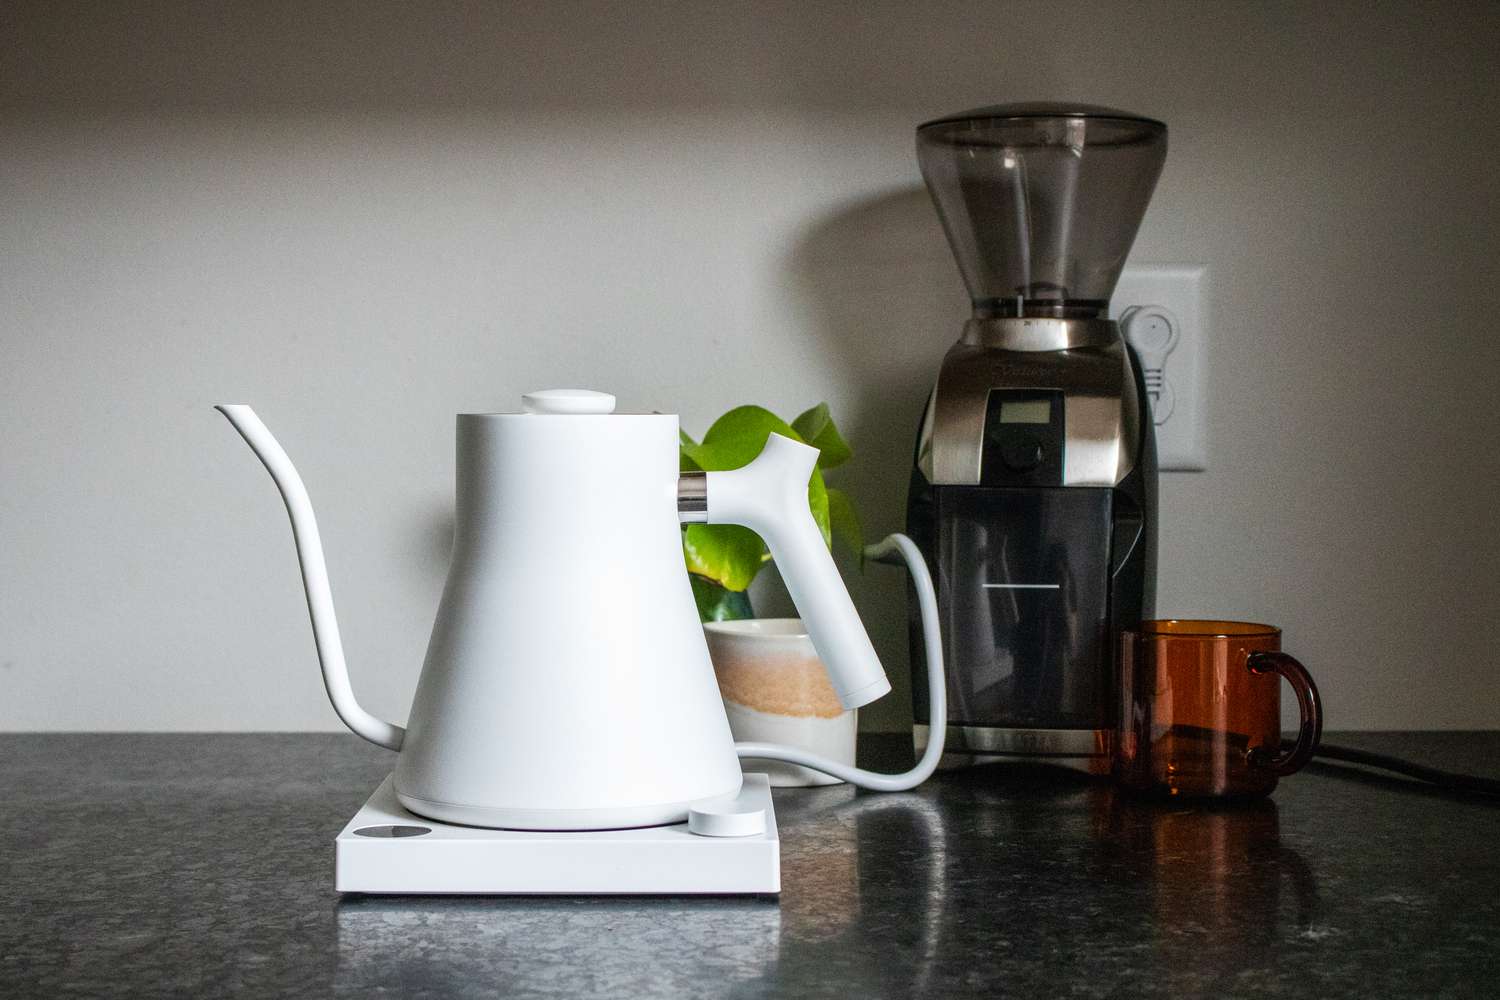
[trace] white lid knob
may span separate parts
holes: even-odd
[[[616,404],[615,395],[584,389],[547,389],[524,394],[521,399],[524,412],[538,414],[612,414]]]

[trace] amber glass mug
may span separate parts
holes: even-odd
[[[1308,671],[1293,657],[1280,651],[1280,630],[1272,626],[1232,621],[1167,620],[1144,622],[1120,636],[1120,712],[1113,772],[1121,785],[1134,791],[1187,798],[1253,798],[1270,794],[1281,777],[1296,772],[1314,755],[1321,736],[1322,712],[1318,691]],[[1301,718],[1298,739],[1291,751],[1280,750],[1280,683],[1285,677],[1297,695]]]

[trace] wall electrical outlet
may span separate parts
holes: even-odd
[[[1201,471],[1206,467],[1202,389],[1206,313],[1203,300],[1206,283],[1206,268],[1198,265],[1146,264],[1125,267],[1111,301],[1111,315],[1120,325],[1122,335],[1133,346],[1140,360],[1156,426],[1159,466],[1162,470]]]

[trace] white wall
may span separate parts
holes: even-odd
[[[0,29],[0,729],[319,729],[337,726],[322,696],[284,515],[269,480],[210,404],[252,401],[298,460],[319,508],[357,690],[372,711],[403,719],[446,566],[453,412],[511,408],[525,389],[573,383],[614,390],[628,407],[676,409],[695,433],[730,404],[757,401],[787,414],[826,398],[859,454],[845,477],[874,531],[900,525],[911,439],[922,398],[966,311],[961,285],[915,170],[911,128],[924,117],[1003,100],[1069,97],[1147,112],[1171,124],[1171,155],[1132,259],[1210,266],[1209,472],[1163,476],[1160,611],[1275,620],[1320,679],[1335,728],[1500,727],[1493,638],[1500,609],[1495,298],[1500,94],[1494,6],[1021,4],[396,6],[271,4],[8,5]],[[904,676],[899,572],[877,569],[856,585],[888,661]],[[899,729],[910,718],[904,693],[865,715],[868,727]]]

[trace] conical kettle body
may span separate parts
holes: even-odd
[[[672,414],[464,414],[457,417],[456,518],[452,561],[394,776],[400,802],[414,812],[447,822],[520,829],[603,829],[679,821],[692,801],[738,791],[741,774],[682,561],[677,507],[678,421]]]

